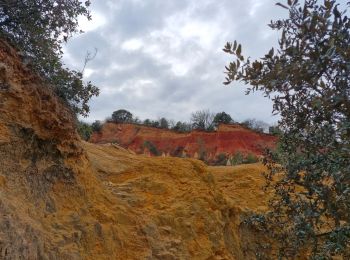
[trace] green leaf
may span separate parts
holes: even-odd
[[[276,3],[276,5],[288,10],[290,9],[286,6],[280,3]]]
[[[230,53],[232,53],[231,48],[232,50],[232,44],[228,42],[227,42],[223,50],[224,52],[232,54]]]
[[[242,48],[241,44],[239,44],[237,50],[236,49],[236,54],[237,56],[241,56]]]

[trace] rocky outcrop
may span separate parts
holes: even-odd
[[[241,217],[248,212],[257,208],[264,210],[266,198],[263,193],[255,192],[262,183],[261,166],[255,165],[226,172],[227,168],[209,168],[197,160],[172,158],[150,158],[135,155],[113,144],[99,145],[84,143],[78,137],[70,111],[55,96],[39,77],[33,75],[27,67],[23,66],[15,50],[0,40],[0,259],[254,259],[254,241],[260,237],[241,226]],[[231,175],[237,170],[245,175],[244,180]]]
[[[162,154],[180,157],[184,157],[199,158],[205,156],[207,161],[214,161],[219,154],[233,155],[238,152],[245,154],[261,155],[266,147],[273,148],[277,140],[274,136],[262,133],[259,133],[241,126],[240,124],[227,125],[221,124],[215,132],[195,131],[188,133],[179,133],[174,131],[132,124],[122,124],[106,123],[98,134],[96,131],[89,140],[94,143],[116,143],[139,154],[153,154],[145,144],[151,143],[155,147],[158,154]]]
[[[1,40],[0,45],[0,176],[2,183],[0,187],[0,259],[53,259],[61,257],[75,257],[78,253],[68,250],[60,249],[57,244],[60,239],[63,245],[66,239],[57,237],[56,243],[50,238],[50,234],[55,232],[54,221],[46,226],[42,223],[50,216],[55,216],[61,205],[58,203],[58,197],[52,192],[58,185],[65,189],[69,190],[76,186],[76,175],[65,161],[69,159],[79,159],[83,153],[73,122],[74,122],[70,112],[54,95],[47,86],[43,86],[43,81],[22,64],[17,52],[6,43]],[[70,234],[62,232],[62,236]],[[73,228],[69,233],[74,232]]]

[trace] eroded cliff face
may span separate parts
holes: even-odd
[[[266,210],[266,194],[256,190],[264,183],[260,174],[264,169],[259,165],[252,165],[245,168],[209,168],[197,160],[172,158],[151,158],[135,155],[113,144],[98,145],[81,142],[76,132],[71,114],[43,83],[41,79],[33,74],[23,65],[15,50],[0,40],[0,259],[255,259],[253,249],[260,235],[249,231],[240,224],[242,216],[252,210]]]
[[[88,199],[86,195],[87,189],[80,184],[82,181],[79,175],[88,165],[84,152],[74,126],[74,121],[69,111],[53,94],[47,87],[43,85],[43,81],[22,64],[17,52],[2,40],[0,46],[0,181],[0,259],[76,259],[83,255],[81,245],[87,241],[81,241],[83,233],[93,236],[86,226],[92,225],[88,222],[74,222],[76,217],[81,214],[86,215],[89,209],[86,203]],[[92,173],[86,170],[86,176]]]
[[[256,132],[238,125],[220,125],[216,132],[193,131],[189,133],[178,133],[173,131],[132,124],[122,124],[106,123],[98,134],[96,131],[89,140],[94,143],[116,143],[139,154],[148,154],[152,155],[147,147],[146,142],[151,142],[161,155],[172,156],[189,157],[198,159],[204,155],[208,161],[213,161],[221,154],[233,155],[238,152],[245,154],[261,155],[266,147],[270,148],[274,147],[277,140],[275,136]]]

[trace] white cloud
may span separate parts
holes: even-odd
[[[114,62],[110,65],[108,75],[111,75],[116,72],[124,72],[129,71],[133,69],[137,66],[136,62],[134,62],[127,64],[122,64],[120,63]]]
[[[95,71],[93,69],[85,68],[84,72],[84,76],[85,78],[89,78]]]
[[[259,0],[253,0],[253,3],[250,11],[249,12],[249,16],[252,17],[255,15],[256,15],[257,12],[262,5],[263,5],[263,1]]]
[[[107,21],[105,17],[101,14],[97,12],[92,11],[92,13],[93,21],[89,21],[86,17],[81,16],[78,20],[79,24],[79,28],[85,32],[93,31],[105,25]]]
[[[196,14],[192,13],[196,10],[191,9],[186,12],[177,13],[166,19],[164,27],[159,30],[154,31],[145,39],[144,52],[152,57],[159,62],[166,65],[170,65],[172,73],[176,76],[183,76],[185,75],[200,63],[208,52],[212,52],[212,49],[219,38],[221,29],[216,21],[212,21],[194,20],[192,17]]]
[[[127,93],[127,95],[131,98],[146,98],[148,93],[154,91],[157,87],[156,83],[151,79],[138,79],[136,80],[132,79],[126,81],[122,84],[118,86],[114,85],[108,86],[106,86],[102,88],[104,96],[105,95],[112,95],[120,93]]]
[[[128,51],[136,51],[140,49],[143,45],[143,43],[141,39],[129,39],[131,40],[124,41],[121,46],[122,49]]]

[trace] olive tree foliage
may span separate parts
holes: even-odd
[[[72,35],[79,32],[78,27],[78,16],[84,16],[91,20],[89,9],[90,1],[83,2],[75,0],[0,0],[0,37],[8,40],[20,50],[24,60],[29,61],[33,69],[40,75],[49,82],[54,90],[72,109],[75,112],[85,116],[89,113],[88,101],[94,96],[99,94],[99,89],[90,82],[83,83],[83,73],[65,68],[62,59],[62,44],[66,42]]]
[[[308,247],[314,259],[329,259],[336,254],[346,259],[350,259],[350,86],[350,35],[349,2],[344,10],[340,10],[337,1],[327,0],[322,1],[312,0],[299,1],[293,0],[277,4],[289,12],[288,18],[270,22],[269,27],[280,32],[279,46],[277,50],[272,48],[265,56],[258,60],[252,60],[242,55],[242,46],[236,42],[226,44],[224,51],[234,56],[235,60],[226,67],[227,78],[225,84],[229,84],[233,81],[241,81],[250,85],[246,92],[262,91],[264,95],[272,99],[274,112],[280,115],[279,127],[283,132],[280,138],[279,153],[270,152],[265,162],[269,169],[267,177],[276,194],[271,201],[272,211],[267,214],[256,216],[250,220],[257,224],[280,242],[279,257],[296,258],[302,249]],[[276,173],[280,173],[278,178],[273,178]]]

